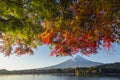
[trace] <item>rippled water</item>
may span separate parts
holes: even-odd
[[[0,80],[120,80],[120,77],[90,77],[82,76],[78,76],[64,75],[51,75],[45,74],[41,74],[39,75],[0,75]]]

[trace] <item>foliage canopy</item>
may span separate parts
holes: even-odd
[[[51,51],[50,55],[63,56],[72,55],[77,53],[80,52],[83,54],[88,55],[96,53],[99,48],[104,47],[108,49],[109,50],[111,46],[112,45],[110,44],[115,42],[120,43],[120,0],[0,0],[0,35],[1,41],[0,52],[6,54],[4,55],[8,56],[13,53],[17,55],[27,54],[31,54],[33,53],[32,48],[36,48],[36,47],[41,45],[46,44],[51,47]]]

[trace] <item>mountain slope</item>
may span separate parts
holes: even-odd
[[[70,59],[57,65],[52,66],[44,68],[46,69],[59,68],[69,68],[82,67],[88,67],[95,66],[102,65],[102,63],[90,61],[80,56],[76,56],[74,59]]]
[[[120,62],[115,62],[117,63],[113,63],[105,64],[97,66],[99,68],[111,68],[120,69]]]

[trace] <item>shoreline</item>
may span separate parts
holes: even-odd
[[[64,76],[83,76],[96,77],[105,77],[103,76],[108,77],[120,77],[120,74],[110,74],[112,73],[104,74],[88,74],[76,75],[76,73],[0,73],[0,77],[2,75],[51,75]]]

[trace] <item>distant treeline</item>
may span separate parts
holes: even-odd
[[[63,74],[61,73],[72,74],[70,73],[77,75],[120,75],[120,68],[112,68],[104,67],[106,68],[100,67],[102,68],[98,67],[88,67],[90,68],[86,67],[81,68],[77,67],[78,68],[71,68],[59,69],[61,68],[55,69],[38,69],[24,70],[9,71],[2,69],[4,70],[0,70],[0,74],[47,74],[51,73],[49,74],[56,73],[60,73]]]

